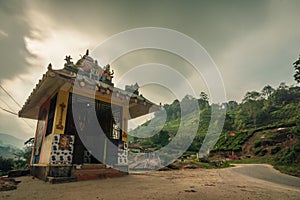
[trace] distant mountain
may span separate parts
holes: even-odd
[[[15,153],[19,151],[23,148],[24,144],[25,141],[21,139],[15,137],[7,134],[0,133],[0,156],[4,157],[5,158],[15,158],[14,152]]]
[[[10,135],[2,133],[0,133],[0,146],[11,146],[17,148],[22,148],[24,145],[25,140],[20,139]]]

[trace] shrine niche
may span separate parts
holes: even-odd
[[[127,134],[128,120],[147,114],[151,111],[159,110],[161,108],[141,95],[138,90],[138,84],[127,86],[124,90],[114,86],[113,80],[115,72],[110,64],[100,66],[97,60],[91,57],[88,50],[77,62],[72,62],[72,58],[69,54],[65,58],[65,63],[63,69],[54,70],[51,64],[48,65],[47,71],[36,86],[19,112],[19,117],[34,119],[38,120],[34,146],[30,165],[32,175],[44,180],[61,180],[62,177],[78,180],[85,180],[80,171],[91,168],[93,172],[98,173],[95,169],[99,169],[99,173],[104,173],[107,166],[112,167],[117,170],[128,171],[128,138]],[[85,140],[93,142],[98,149],[94,149],[88,146]],[[97,124],[101,127],[102,133],[97,132],[97,129],[93,128],[92,124]],[[74,109],[78,111],[74,114]]]
[[[70,144],[71,136],[69,135],[62,135],[60,136],[59,145],[59,149],[62,150],[69,150],[70,148]]]

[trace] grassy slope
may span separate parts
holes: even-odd
[[[233,162],[246,163],[266,163],[274,165],[278,169],[283,172],[298,176],[300,176],[300,132],[296,127],[297,116],[300,112],[300,103],[290,103],[280,108],[279,107],[271,113],[272,121],[265,124],[261,124],[255,128],[251,128],[244,130],[233,131],[236,133],[236,137],[230,137],[228,131],[225,140],[225,132],[220,137],[212,152],[228,152],[228,154],[233,150],[243,158],[245,159]],[[208,127],[210,120],[208,116],[210,112],[209,109],[201,111],[200,115],[205,116],[200,118],[199,126],[196,137],[187,152],[194,153],[198,152]],[[166,131],[161,134],[167,134],[172,137],[175,136],[180,123],[180,119],[174,119],[165,123],[161,130]],[[159,139],[153,140],[150,137],[145,139],[139,139],[136,143],[146,148],[158,149],[164,146]],[[145,132],[149,131],[149,122],[134,131],[139,132]],[[194,118],[188,118],[184,121],[189,124],[191,131],[193,128]],[[153,119],[154,123],[150,123],[152,127],[155,127],[157,123],[162,121],[157,117]],[[291,141],[289,142],[288,135],[293,135],[296,137]],[[187,126],[186,130],[188,133],[189,129]],[[133,141],[132,136],[129,140]],[[246,156],[250,157],[252,158],[246,158]]]

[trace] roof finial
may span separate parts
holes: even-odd
[[[52,64],[50,62],[47,68],[48,70],[52,70]]]
[[[87,49],[86,52],[86,56],[90,55],[89,54],[89,49]]]

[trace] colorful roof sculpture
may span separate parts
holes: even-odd
[[[139,95],[138,88],[138,84],[127,86],[125,90],[115,87],[112,81],[114,73],[114,71],[110,69],[110,65],[108,64],[102,68],[98,64],[98,62],[89,56],[89,51],[87,50],[86,54],[83,56],[74,64],[72,60],[71,56],[66,56],[65,60],[66,62],[63,69],[56,70],[52,69],[52,65],[49,64],[47,72],[45,73],[31,93],[19,113],[19,117],[34,119],[38,119],[39,109],[42,104],[56,92],[61,89],[63,90],[72,92],[72,88],[75,86],[81,90],[107,98],[112,99],[112,95],[121,101],[129,101],[129,109],[130,117],[134,118],[159,110],[161,107],[153,103],[141,95]]]

